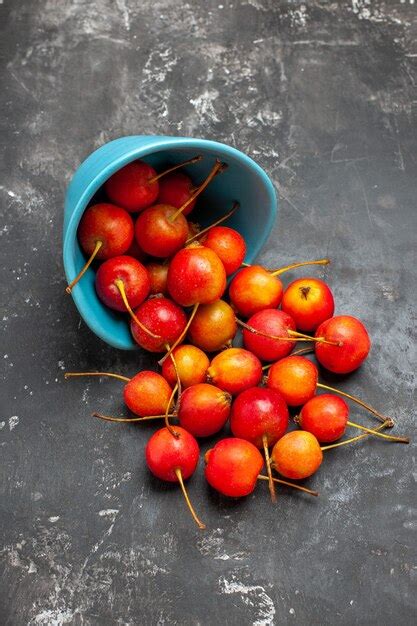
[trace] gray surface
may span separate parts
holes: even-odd
[[[337,297],[337,311],[356,314],[369,326],[373,341],[372,357],[361,370],[339,384],[398,417],[398,431],[415,435],[415,333],[417,197],[415,91],[417,5],[410,0],[331,2],[281,2],[261,0],[203,2],[111,0],[3,0],[0,5],[2,79],[1,102],[2,149],[0,199],[5,220],[1,234],[3,323],[1,363],[5,379],[1,425],[1,515],[3,572],[0,587],[2,624],[387,624],[411,624],[415,619],[416,531],[417,526],[415,448],[374,442],[328,455],[320,472],[309,483],[322,492],[318,501],[286,492],[273,507],[262,484],[245,502],[227,502],[208,491],[201,468],[189,484],[191,495],[209,530],[199,533],[188,517],[178,491],[153,481],[143,464],[143,446],[152,429],[106,425],[88,417],[92,409],[123,411],[118,381],[63,382],[63,370],[94,368],[133,373],[152,362],[144,354],[121,354],[99,342],[80,321],[71,300],[65,294],[61,255],[62,199],[70,175],[84,157],[101,143],[124,134],[151,133],[203,136],[229,142],[253,156],[272,176],[283,197],[278,223],[261,259],[268,265],[329,254],[334,263],[325,273]]]

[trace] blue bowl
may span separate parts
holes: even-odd
[[[247,243],[246,262],[251,263],[264,245],[273,226],[277,209],[276,193],[268,176],[253,160],[238,150],[217,142],[200,139],[157,136],[129,136],[117,139],[104,145],[91,154],[80,166],[74,175],[66,193],[63,238],[63,258],[67,282],[71,281],[85,263],[85,257],[77,240],[77,228],[83,213],[92,200],[100,199],[101,188],[106,180],[121,167],[136,159],[144,159],[159,171],[169,164],[174,164],[200,154],[204,157],[200,162],[186,169],[198,181],[205,178],[217,157],[228,164],[226,171],[217,176],[202,195],[191,218],[205,226],[230,209],[234,200],[239,201],[240,207],[226,223],[238,230],[244,237]],[[92,331],[107,343],[119,349],[134,349],[138,347],[131,337],[129,325],[125,316],[116,313],[104,306],[97,297],[95,289],[95,271],[90,268],[82,279],[72,290],[72,296],[80,314]]]

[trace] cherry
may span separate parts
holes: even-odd
[[[187,319],[185,314],[181,307],[168,298],[162,297],[154,297],[145,301],[135,312],[136,321],[132,318],[131,325],[131,331],[134,339],[141,347],[151,352],[163,352],[171,344],[181,337],[187,325]],[[155,333],[153,337],[142,328],[144,327],[152,333]]]
[[[282,300],[282,310],[286,312],[292,316],[296,324],[297,329],[306,332],[311,332],[316,330],[321,323],[333,316],[334,312],[334,300],[332,292],[326,283],[322,280],[315,278],[308,277],[295,280],[289,284],[284,292]]]
[[[190,386],[182,393],[179,404],[178,417],[180,425],[196,437],[207,437],[216,433],[222,429],[229,418],[231,402],[231,396],[217,387],[206,383],[201,383]]]
[[[178,209],[189,200],[196,190],[196,188],[189,176],[182,172],[176,172],[166,176],[161,180],[158,199],[160,203],[169,205]],[[192,211],[196,202],[195,198],[185,209],[183,213],[185,217]]]
[[[207,186],[216,175],[223,168],[223,164],[217,160],[206,179],[190,198],[178,209],[166,204],[159,204],[146,208],[139,216],[135,225],[135,235],[140,247],[147,253],[155,257],[161,258],[166,258],[176,253],[186,242],[188,235],[188,228],[187,221],[183,214],[186,208]]]
[[[170,262],[168,273],[168,290],[172,298],[182,306],[193,306],[197,304],[205,304],[214,302],[221,298],[226,286],[226,274],[222,263],[217,255],[211,250],[198,244],[191,244],[190,246],[179,251]]]
[[[125,254],[134,258],[143,263],[148,259],[148,255],[141,249],[135,238],[133,238],[133,240],[129,248],[126,252]]]
[[[333,342],[340,345],[332,345],[321,343],[317,343],[315,347],[316,358],[322,366],[332,372],[340,374],[350,373],[359,367],[367,357],[371,346],[371,342],[367,331],[364,325],[355,317],[346,315],[342,315],[331,318],[320,325],[317,329],[315,335],[317,337],[323,337],[328,341]]]
[[[205,526],[197,516],[191,503],[184,484],[184,480],[188,479],[195,471],[198,463],[199,455],[199,447],[197,441],[192,435],[182,428],[176,427],[178,437],[173,436],[168,428],[163,428],[155,432],[149,440],[146,446],[145,454],[148,467],[155,476],[160,479],[169,482],[179,482],[185,499],[192,516],[199,527],[204,530]]]
[[[224,495],[231,497],[241,497],[246,496],[253,492],[256,486],[259,473],[263,465],[263,459],[261,454],[257,448],[250,442],[242,439],[234,438],[227,438],[220,441],[210,450],[206,454],[206,462],[205,475],[208,482],[212,487]]]
[[[148,272],[150,280],[150,292],[152,295],[161,294],[167,295],[167,284],[168,264],[166,263],[149,262],[145,266]]]
[[[223,300],[217,300],[210,304],[200,305],[189,328],[189,336],[193,344],[207,352],[215,352],[229,346],[237,331],[237,325],[235,315],[233,310],[229,304]]]
[[[126,308],[124,301],[127,299],[130,307],[136,308],[143,302],[148,295],[150,290],[150,281],[148,273],[144,266],[138,261],[132,257],[126,256],[119,256],[106,260],[98,269],[96,275],[96,290],[100,299],[105,305],[114,310],[125,312]],[[125,298],[121,295],[124,291]]]
[[[198,240],[205,246],[213,250],[218,256],[224,265],[227,277],[238,270],[244,260],[246,252],[246,244],[244,239],[239,232],[231,228],[223,226],[216,226],[209,229],[206,235],[204,235]]]
[[[245,317],[249,317],[255,313],[264,309],[274,308],[278,307],[281,301],[283,293],[283,285],[278,276],[283,273],[291,269],[306,265],[325,265],[329,263],[329,259],[321,259],[321,260],[296,263],[281,268],[274,271],[270,271],[259,265],[254,265],[245,267],[237,273],[230,284],[229,293],[231,304],[239,314]]]
[[[205,473],[208,483],[221,494],[231,497],[245,497],[254,491],[258,480],[270,480],[267,476],[258,474],[263,464],[262,456],[257,448],[247,440],[236,438],[227,438],[218,442],[212,449],[208,450],[205,456],[206,465]],[[284,480],[273,478],[274,483],[283,484],[314,496],[318,496],[317,492]]]
[[[289,333],[295,332],[295,323],[291,316],[281,310],[273,309],[265,309],[256,313],[249,318],[248,324],[244,326],[243,333],[243,339],[245,348],[249,350],[260,359],[266,361],[271,361],[280,359],[288,355],[292,350],[294,346],[294,341],[298,341]],[[271,337],[277,337],[280,339],[275,339]],[[249,330],[248,327],[254,330]]]
[[[133,240],[134,228],[132,219],[128,212],[117,206],[107,203],[100,203],[87,208],[82,217],[78,229],[78,237],[80,245],[84,252],[89,255],[89,259],[79,273],[66,288],[67,293],[71,293],[72,289],[78,282],[87,270],[95,258],[102,260],[106,260],[112,257],[122,255],[127,251]]]
[[[159,190],[159,179],[179,168],[199,161],[202,157],[198,156],[170,168],[161,174],[157,174],[153,167],[141,160],[137,160],[127,164],[112,175],[106,182],[104,186],[106,192],[109,198],[116,204],[131,212],[136,212],[144,209],[154,203],[158,196]]]
[[[142,419],[136,420],[133,418],[107,418],[111,421],[131,422],[136,421],[140,421],[148,416],[153,418],[164,417],[166,412],[170,407],[171,402],[172,390],[167,381],[159,374],[155,372],[145,370],[130,378],[118,374],[106,372],[65,372],[65,378],[92,376],[104,377],[111,377],[126,382],[123,393],[125,403],[130,410]],[[99,414],[94,415],[107,419],[106,417]]]
[[[327,443],[337,441],[345,432],[347,426],[351,426],[384,439],[391,441],[405,443],[409,442],[408,438],[386,435],[365,427],[349,420],[349,408],[346,402],[341,398],[332,394],[325,393],[321,395],[313,397],[303,406],[299,415],[296,420],[302,429],[311,433],[321,442]]]
[[[171,358],[166,359],[162,365],[162,374],[171,386],[174,386],[177,381],[177,373],[183,388],[185,389],[190,386],[205,382],[209,364],[209,360],[205,353],[197,347],[192,345],[183,344],[178,346],[172,351]],[[172,357],[176,360],[174,364]]]
[[[249,441],[258,448],[263,448],[269,477],[269,487],[272,500],[275,500],[275,490],[269,463],[269,447],[273,446],[285,433],[288,427],[289,415],[288,408],[281,394],[274,390],[265,388],[254,387],[244,391],[238,395],[233,404],[230,422],[231,430],[234,436]]]
[[[242,348],[228,348],[214,357],[208,369],[208,379],[215,385],[233,395],[238,394],[245,390],[258,385],[262,377],[262,365],[258,358],[250,352]]]
[[[322,462],[323,454],[318,441],[314,435],[306,431],[299,430],[287,433],[280,439],[276,443],[272,451],[271,458],[271,465],[276,471],[285,477],[292,479],[303,479],[309,477],[317,471]]]

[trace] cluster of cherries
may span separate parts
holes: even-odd
[[[303,480],[316,472],[322,463],[323,451],[372,435],[391,441],[407,443],[409,439],[381,433],[394,422],[355,396],[318,382],[318,367],[303,355],[305,348],[291,354],[297,342],[312,342],[317,361],[330,372],[345,374],[356,370],[367,357],[371,346],[366,328],[357,318],[347,315],[334,316],[334,299],[329,286],[320,279],[308,277],[292,281],[285,290],[279,277],[284,271],[306,265],[327,265],[328,259],[297,263],[275,270],[244,263],[246,244],[239,231],[219,225],[238,209],[238,203],[212,225],[203,229],[185,219],[210,181],[227,167],[217,159],[205,180],[197,186],[181,169],[202,159],[198,156],[159,174],[145,161],[133,161],[115,173],[104,185],[109,202],[88,206],[79,224],[78,235],[81,247],[90,258],[67,289],[69,293],[95,259],[101,261],[96,273],[96,291],[101,301],[111,309],[130,315],[130,328],[135,341],[147,351],[164,354],[160,360],[161,372],[141,371],[131,379],[116,373],[93,372],[71,372],[65,376],[111,376],[125,381],[124,402],[135,417],[120,418],[94,413],[96,417],[115,422],[138,422],[163,419],[166,425],[152,435],[146,446],[146,462],[151,472],[161,480],[179,483],[194,520],[204,529],[189,500],[184,483],[195,471],[199,460],[198,438],[210,437],[221,431],[229,419],[232,437],[220,439],[205,455],[207,482],[220,493],[232,497],[248,496],[254,489],[259,479],[268,481],[271,498],[276,499],[275,483],[286,485],[316,496],[317,492],[284,479]],[[373,413],[382,422],[376,430],[349,421],[349,408],[342,395]],[[350,425],[364,431],[361,435],[336,443]],[[300,429],[289,431],[289,407],[301,407],[295,419]],[[232,347],[240,326],[244,347]],[[226,301],[227,277],[231,277]],[[267,475],[259,474],[265,464]],[[316,396],[318,388],[327,392]],[[273,477],[273,469],[283,478]]]

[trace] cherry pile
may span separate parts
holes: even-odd
[[[187,219],[199,196],[216,176],[220,176],[227,166],[216,158],[206,179],[197,184],[181,169],[202,160],[199,155],[159,174],[144,161],[134,161],[116,172],[103,186],[109,200],[86,208],[78,229],[79,244],[88,257],[85,266],[67,288],[69,294],[91,264],[99,261],[95,281],[98,298],[108,307],[130,317],[130,329],[135,342],[145,350],[160,354],[160,372],[142,371],[129,378],[113,372],[66,372],[66,378],[82,376],[110,376],[124,381],[123,399],[133,417],[117,417],[93,413],[103,420],[129,423],[163,419],[165,425],[153,434],[146,445],[146,463],[153,474],[161,480],[179,483],[190,511],[199,527],[204,528],[190,501],[184,483],[197,469],[200,453],[198,438],[210,437],[222,431],[228,421],[232,437],[222,438],[205,455],[205,476],[210,486],[225,496],[242,497],[252,493],[259,480],[267,480],[272,501],[276,499],[276,484],[282,484],[315,496],[317,492],[292,481],[306,479],[320,468],[324,451],[357,441],[371,435],[392,442],[408,443],[408,438],[389,435],[381,431],[395,424],[363,400],[320,382],[318,366],[303,354],[313,351],[319,364],[331,373],[346,374],[356,370],[368,356],[372,344],[364,324],[352,315],[334,315],[334,297],[327,283],[311,276],[294,280],[285,288],[279,276],[289,270],[308,265],[327,265],[328,259],[305,261],[274,269],[244,263],[246,245],[243,236],[233,228],[219,225],[239,209],[238,201],[218,220],[205,229]],[[376,430],[350,420],[347,398],[374,415],[381,423]],[[349,426],[363,431],[360,435],[340,441]],[[289,431],[290,408],[298,413],[293,418],[299,429]],[[314,348],[293,349],[298,342],[310,343]]]

